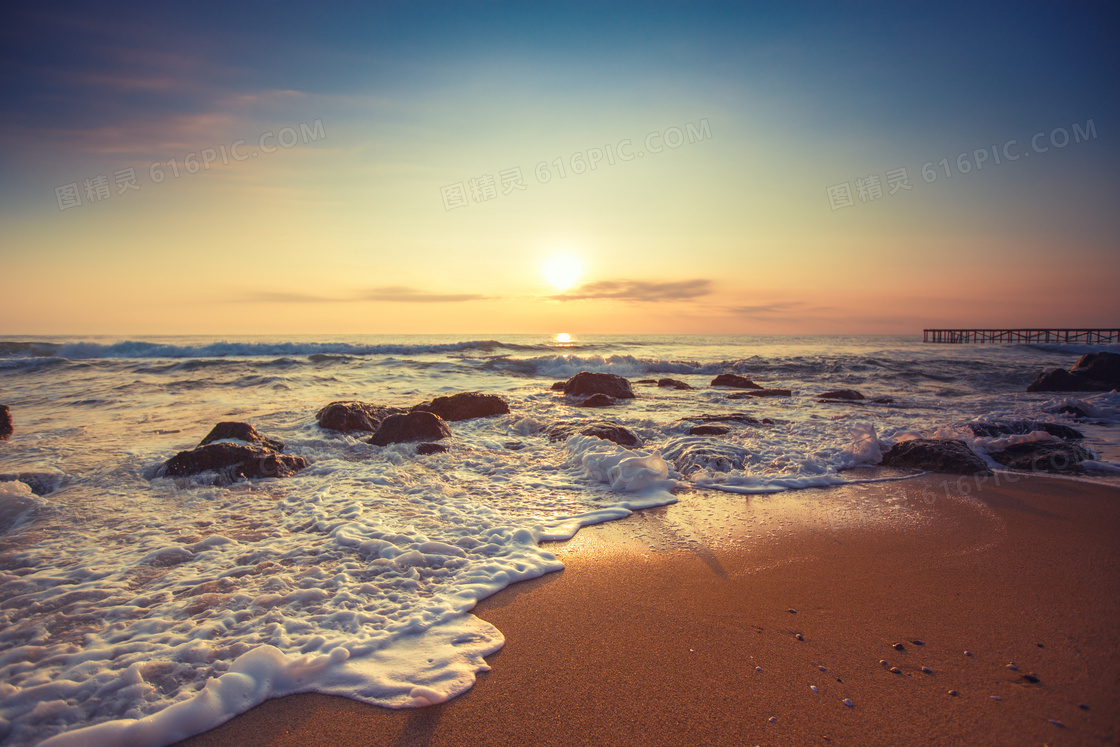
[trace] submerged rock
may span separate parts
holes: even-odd
[[[986,464],[964,441],[949,439],[916,439],[895,444],[890,450],[883,455],[881,466],[905,468],[913,468],[935,472],[959,474],[992,474]]]
[[[739,413],[733,413],[729,414],[705,414],[681,418],[679,422],[697,422],[702,423],[725,422],[755,425],[759,425],[760,421],[750,415]]]
[[[1095,391],[1107,391],[1112,388],[1108,385],[1084,376],[1077,375],[1060,368],[1045,371],[1036,378],[1027,388],[1027,392],[1072,392]]]
[[[57,470],[45,471],[26,471],[15,473],[6,473],[0,474],[0,482],[18,481],[27,485],[33,494],[41,496],[49,494],[60,488],[65,477],[63,472]]]
[[[563,393],[570,396],[587,396],[595,394],[603,394],[616,399],[631,399],[635,397],[629,381],[623,377],[608,373],[580,372],[565,382]]]
[[[448,447],[442,444],[426,442],[424,443],[420,443],[417,447],[417,455],[425,455],[437,453],[442,453],[447,451]]]
[[[565,381],[559,381],[553,383],[550,388],[550,390],[555,391],[564,391],[566,383]]]
[[[588,408],[614,406],[616,403],[614,399],[604,394],[597,393],[592,395],[579,404],[579,406]]]
[[[672,439],[661,451],[663,458],[672,463],[677,471],[686,476],[698,471],[704,470],[713,473],[727,473],[733,470],[741,470],[750,458],[746,449],[725,442],[693,436]]]
[[[1062,439],[1083,439],[1084,435],[1079,431],[1066,425],[1033,421],[1015,421],[1007,423],[980,423],[972,422],[964,423],[976,436],[993,437],[1004,435],[1023,435],[1040,430]]]
[[[188,476],[213,471],[223,479],[231,481],[238,478],[281,478],[290,476],[307,466],[307,461],[302,457],[280,454],[273,450],[262,446],[221,442],[199,446],[192,450],[179,453],[165,463],[165,475],[172,477]]]
[[[751,389],[762,389],[762,387],[756,384],[746,377],[728,373],[718,375],[711,381],[710,386],[716,386],[740,388]]]
[[[392,407],[386,407],[358,401],[337,401],[329,404],[318,412],[316,417],[320,428],[342,431],[362,431],[375,432],[383,420],[390,415],[404,413],[404,409]]]
[[[730,432],[730,428],[724,426],[706,425],[693,426],[689,431],[689,435],[697,436],[710,435],[723,435]]]
[[[434,413],[422,411],[414,411],[403,414],[394,414],[385,418],[368,442],[374,445],[385,446],[389,444],[420,441],[435,441],[452,436],[444,420]]]
[[[1081,446],[1061,441],[1037,441],[1017,444],[990,455],[993,460],[1011,469],[1039,472],[1080,473],[1084,471],[1081,462],[1094,459],[1093,454]]]
[[[280,442],[263,436],[250,424],[238,422],[219,422],[199,444],[200,447],[214,442],[233,439],[260,446],[267,449],[279,452],[284,450],[284,444]]]
[[[14,432],[14,427],[9,406],[5,405],[0,405],[0,440],[8,440]]]
[[[864,395],[858,391],[850,389],[840,389],[827,391],[817,396],[821,399],[860,401],[865,399]]]
[[[449,396],[437,397],[430,402],[414,406],[411,411],[426,411],[436,414],[445,421],[458,421],[503,414],[508,414],[510,410],[507,402],[497,395],[483,394],[476,392],[467,392]]]
[[[728,394],[725,398],[730,400],[737,399],[744,399],[758,397],[788,397],[792,396],[792,391],[788,389],[756,389]]]
[[[680,390],[690,390],[694,388],[688,383],[670,378],[663,378],[656,381],[658,388],[670,388]]]
[[[552,442],[562,441],[576,434],[595,437],[612,442],[629,449],[641,447],[642,443],[638,437],[620,424],[610,421],[570,421],[553,424],[546,429],[546,433]]]

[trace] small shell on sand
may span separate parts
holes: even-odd
[[[958,696],[958,691],[951,689],[952,690],[948,690],[948,695],[954,697]]]
[[[1040,682],[1040,678],[1033,674],[1022,674],[1022,679],[1029,683],[1034,684]]]
[[[989,697],[995,701],[1002,701],[1002,697],[998,695],[993,695]]]
[[[913,644],[921,646],[924,645],[924,641],[920,639],[913,639],[912,642]]]
[[[846,706],[850,708],[854,706],[853,701],[849,699],[845,699],[841,702]]]
[[[803,635],[799,633],[798,632],[795,636],[796,640],[800,641],[804,641]]]
[[[897,667],[892,667],[888,670],[892,673],[897,674],[901,674],[901,670]]]
[[[773,723],[777,722],[777,717],[775,716],[771,716],[768,720],[769,723]]]
[[[788,611],[789,613],[793,614],[797,614],[797,610],[793,608],[789,608]]]
[[[963,652],[965,657],[971,657],[972,655],[972,653],[970,651],[966,650]]]
[[[814,692],[818,692],[818,687],[814,685],[813,685],[811,686],[810,686],[812,691]]]
[[[905,646],[900,643],[896,643],[892,645],[893,646],[891,647],[898,651],[905,651]]]
[[[1017,665],[1013,663],[1010,663],[1005,666],[1010,670],[1017,671],[1018,669]]]
[[[762,672],[763,670],[761,666],[756,666],[756,669],[755,667],[756,672]]]
[[[932,674],[932,669],[924,665],[921,669],[922,672],[928,674]]]
[[[818,669],[822,672],[826,672],[827,670],[828,669],[824,666],[819,666]]]
[[[881,659],[879,662],[879,664],[883,666],[887,666],[889,665],[887,661],[885,659]]]

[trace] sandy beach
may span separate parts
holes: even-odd
[[[757,496],[699,492],[682,494],[680,503],[581,531],[572,541],[551,546],[567,569],[511,587],[479,604],[474,612],[503,631],[507,643],[469,693],[444,704],[418,710],[388,710],[336,697],[308,694],[273,700],[181,745],[644,745],[1116,744],[1120,738],[1120,489],[1041,477],[977,481],[930,475],[911,480]]]

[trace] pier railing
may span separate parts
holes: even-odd
[[[1113,344],[1120,343],[1120,329],[924,329],[922,341],[932,343],[1021,343],[1025,344],[1038,343],[1063,344],[1069,343],[1094,344]]]

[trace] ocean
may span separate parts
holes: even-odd
[[[582,527],[676,501],[702,502],[715,491],[751,498],[810,486],[822,490],[854,481],[899,479],[898,472],[870,469],[891,443],[916,437],[963,438],[982,456],[1017,440],[1049,439],[1046,433],[977,437],[966,422],[1046,421],[1076,427],[1094,456],[1079,479],[1120,485],[1120,394],[1026,394],[1026,387],[1045,367],[1069,367],[1082,353],[1117,347],[923,344],[918,337],[760,336],[591,336],[569,338],[521,336],[346,336],[307,338],[10,338],[0,341],[0,402],[11,406],[16,435],[0,445],[0,666],[0,738],[7,744],[165,745],[214,726],[268,698],[301,691],[333,693],[392,708],[442,702],[468,689],[504,640],[500,631],[469,613],[475,602],[513,583],[561,569],[546,542],[570,538]],[[420,456],[414,444],[370,446],[367,434],[323,431],[315,412],[336,399],[408,407],[442,395],[471,391],[500,395],[509,402],[510,414],[452,423],[448,452]],[[196,445],[219,421],[244,421],[311,463],[294,477],[216,484],[205,476],[175,479],[160,475],[165,460]],[[610,372],[631,379],[637,398],[602,410],[573,407],[550,386],[581,371]],[[556,422],[614,420],[644,444],[633,451],[588,435],[552,441],[545,430]],[[738,399],[708,383],[719,373],[740,373],[764,387],[790,389],[793,396]],[[751,415],[758,423],[734,423],[724,436],[693,436],[688,431],[702,415]],[[821,403],[814,395],[835,388],[859,390],[863,402]],[[694,386],[681,391],[636,382],[669,377]],[[1076,421],[1060,409],[1072,404],[1089,415]]]

